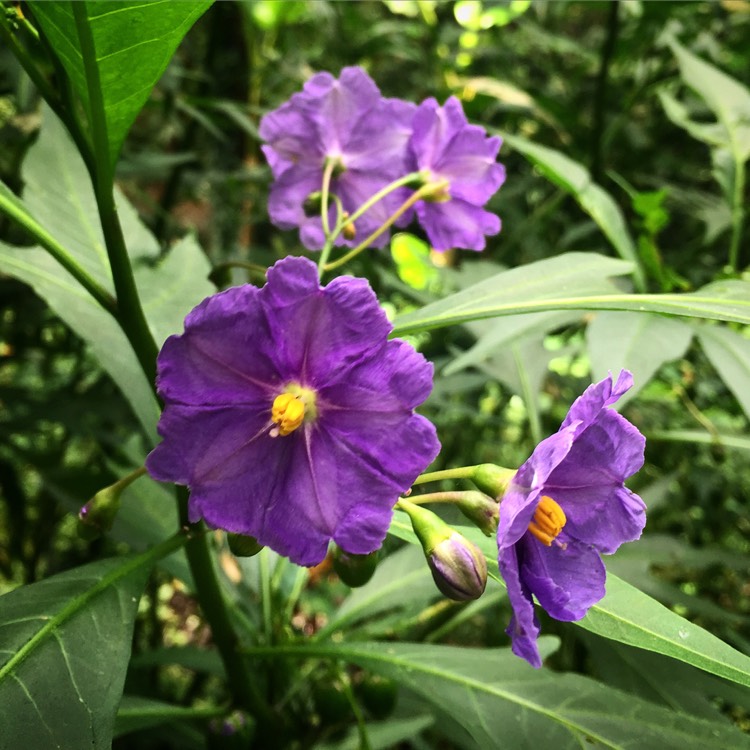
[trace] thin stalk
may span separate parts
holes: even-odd
[[[359,750],[372,750],[366,723],[365,718],[357,700],[352,690],[350,682],[346,679],[342,679],[341,681],[345,697],[349,703],[357,723],[360,745]]]
[[[454,504],[464,499],[468,492],[456,491],[446,491],[442,492],[427,493],[415,496],[410,494],[409,500],[412,504],[417,505],[436,503],[443,503]],[[475,494],[474,489],[469,493]]]
[[[426,195],[431,194],[441,186],[437,183],[423,186],[408,198],[378,229],[373,232],[361,243],[349,252],[337,260],[323,266],[323,271],[328,271],[333,270],[343,265],[369,247],[378,238],[394,224],[401,216]],[[446,188],[449,182],[443,181]]]
[[[417,485],[435,481],[454,479],[472,479],[477,466],[468,466],[425,473],[417,477],[412,485]]]
[[[270,552],[265,548],[260,551],[259,558],[259,579],[261,598],[262,614],[265,634],[267,643],[273,643],[272,598],[271,574],[268,557]]]
[[[0,190],[0,211],[32,235],[37,242],[86,289],[101,307],[114,316],[117,312],[117,306],[115,298],[79,265],[64,247],[26,212],[20,201],[14,200],[2,190]]]
[[[332,158],[326,162],[323,174],[321,190],[321,218],[324,234],[327,239],[330,237],[330,230],[328,214],[329,206],[329,199],[330,185],[333,173],[336,163]]]
[[[735,173],[732,208],[732,229],[728,261],[730,268],[733,273],[737,273],[739,268],[739,254],[742,237],[745,214],[744,202],[745,182],[745,164],[739,159],[735,159]]]

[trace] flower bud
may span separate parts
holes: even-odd
[[[348,222],[343,226],[342,233],[343,237],[348,240],[353,240],[356,235],[356,225],[352,222]],[[343,218],[347,219],[349,215],[348,212],[344,212]]]
[[[83,539],[92,540],[111,530],[117,513],[120,507],[120,500],[122,492],[137,479],[146,473],[145,467],[140,467],[113,484],[99,491],[81,508],[78,514],[78,533]]]
[[[486,560],[481,552],[476,546],[453,529],[435,514],[428,510],[408,501],[401,499],[398,506],[409,515],[414,531],[421,543],[434,580],[438,588],[446,597],[458,601],[464,601],[479,598],[485,590],[487,577],[487,567]]]
[[[231,552],[237,557],[251,557],[257,554],[262,550],[264,545],[260,544],[255,537],[227,532],[227,541]]]
[[[320,191],[316,191],[309,194],[302,204],[303,211],[306,217],[311,218],[320,215],[322,204],[322,195]]]
[[[491,536],[497,531],[499,515],[499,502],[480,491],[467,491],[460,493],[460,499],[455,502],[456,507],[460,510],[462,514],[470,520],[487,536]]]
[[[481,491],[493,498],[500,500],[505,493],[512,479],[517,474],[515,470],[504,468],[490,463],[486,463],[475,466],[471,479]]]
[[[451,200],[450,187],[449,181],[445,179],[437,179],[428,171],[421,174],[422,182],[422,186],[419,192],[423,201],[430,203],[443,203]]]
[[[350,554],[336,546],[333,553],[333,566],[340,579],[350,587],[359,587],[365,585],[372,577],[377,566],[379,551],[363,555]]]
[[[213,719],[209,722],[207,738],[207,744],[208,750],[244,750],[250,746],[255,732],[254,719],[241,711],[236,710],[222,719]]]
[[[440,542],[428,557],[428,564],[437,587],[447,598],[458,601],[478,599],[484,592],[487,580],[487,567],[486,560],[480,550],[472,543],[456,532],[450,537]]]

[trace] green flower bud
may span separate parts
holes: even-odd
[[[120,500],[122,492],[137,479],[146,473],[145,467],[140,467],[110,486],[104,488],[95,494],[80,510],[78,514],[78,535],[89,541],[111,530],[120,505]]]
[[[306,217],[310,218],[315,217],[320,215],[322,204],[322,195],[320,191],[315,191],[317,192],[310,193],[304,201],[302,205],[303,211]]]
[[[379,551],[364,555],[349,554],[336,546],[333,552],[333,566],[340,579],[350,587],[359,587],[365,585],[372,577],[376,569],[379,556]]]
[[[456,507],[487,536],[492,536],[497,531],[499,516],[499,502],[480,491],[468,491],[460,493],[461,498],[455,502]]]
[[[516,470],[508,469],[489,463],[476,466],[471,477],[472,480],[482,492],[499,501],[505,493],[512,479],[516,475]]]
[[[231,552],[237,557],[251,557],[257,554],[265,547],[259,543],[255,537],[227,532],[227,541]]]

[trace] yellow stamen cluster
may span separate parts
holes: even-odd
[[[562,530],[567,520],[564,512],[558,503],[549,497],[543,496],[536,508],[532,522],[529,525],[528,530],[540,541],[547,546],[551,546],[553,542]]]
[[[303,400],[297,395],[288,392],[278,395],[273,401],[271,420],[278,425],[278,434],[282,436],[286,436],[298,428],[304,420],[305,414],[305,405]]]

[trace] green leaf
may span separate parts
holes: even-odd
[[[726,384],[738,400],[746,415],[750,418],[750,339],[738,333],[727,328],[714,326],[705,326],[699,330],[698,337],[704,352]]]
[[[135,696],[124,695],[117,712],[114,736],[118,737],[128,733],[171,722],[213,718],[222,716],[226,714],[226,708],[209,706],[198,708],[179,706],[156,700]]]
[[[750,738],[723,722],[709,722],[659,707],[582,676],[534,669],[506,649],[475,649],[408,643],[345,642],[338,644],[307,644],[303,646],[279,647],[273,654],[344,660],[393,680],[421,696],[461,725],[480,747],[534,748],[551,746],[562,749],[588,747],[589,743],[608,748],[660,750],[666,747],[701,750],[708,748],[750,748]],[[546,655],[555,648],[555,639],[541,638],[539,648]]]
[[[607,594],[600,602],[592,606],[586,617],[574,624],[604,637],[678,659],[711,673],[750,688],[750,658],[731,647],[707,631],[674,613],[655,600],[610,573],[606,583]],[[498,573],[496,543],[472,527],[453,526],[461,533],[477,545],[486,556],[490,577],[502,583]],[[407,516],[401,511],[395,511],[389,533],[413,544],[418,544]]]
[[[662,364],[681,358],[685,353],[692,339],[694,329],[685,322],[660,316],[615,312],[603,312],[596,315],[588,327],[586,333],[594,380],[602,380],[610,371],[615,373],[622,369],[628,369],[633,373],[635,384],[618,402],[618,410],[646,385]]]
[[[103,289],[111,293],[114,289],[94,194],[89,177],[82,160],[61,123],[49,110],[44,109],[41,133],[23,164],[22,175],[26,187],[22,201],[14,198],[14,204],[22,209],[66,250],[71,258]],[[159,410],[151,385],[145,377],[127,339],[115,320],[56,259],[39,247],[14,247],[0,242],[0,270],[29,284],[67,325],[89,344],[98,361],[125,395],[148,436],[153,442]],[[191,235],[178,243],[164,259],[159,260],[159,246],[125,198],[116,194],[118,209],[146,316],[158,345],[171,333],[180,331],[185,314],[215,289],[207,280],[211,265]],[[49,180],[50,169],[55,173],[55,180]]]
[[[677,59],[684,82],[704,99],[726,131],[729,147],[736,160],[743,162],[750,156],[750,91],[740,83],[717,68],[694,55],[674,39],[670,37],[669,44]],[[710,127],[700,123],[690,123],[689,131],[697,137],[695,129]]]
[[[86,115],[91,132],[97,127],[97,120],[103,120],[109,166],[113,170],[126,135],[135,118],[167,66],[178,45],[190,28],[211,4],[210,0],[197,0],[176,2],[85,2],[81,0],[59,0],[53,3],[32,0],[31,5],[34,16],[66,71]]]
[[[0,749],[9,750],[20,748],[90,748],[109,750],[116,711],[120,700],[128,659],[137,604],[151,567],[159,556],[181,544],[183,540],[174,539],[137,557],[109,559],[90,564],[13,591],[0,599],[0,727]]]
[[[552,310],[618,310],[638,312],[654,312],[689,317],[732,321],[750,325],[750,281],[732,280],[715,282],[694,293],[684,294],[628,294],[580,295],[568,293],[568,288],[576,283],[579,274],[598,271],[602,277],[627,273],[630,264],[594,254],[569,253],[505,271],[416,311],[395,318],[393,335],[397,336],[494,317]]]
[[[517,136],[504,135],[504,140],[530,160],[550,181],[570,193],[597,224],[621,258],[632,263],[632,271],[636,288],[642,291],[645,287],[645,280],[636,248],[626,226],[621,210],[609,193],[592,181],[589,172],[583,166],[561,153]]]

